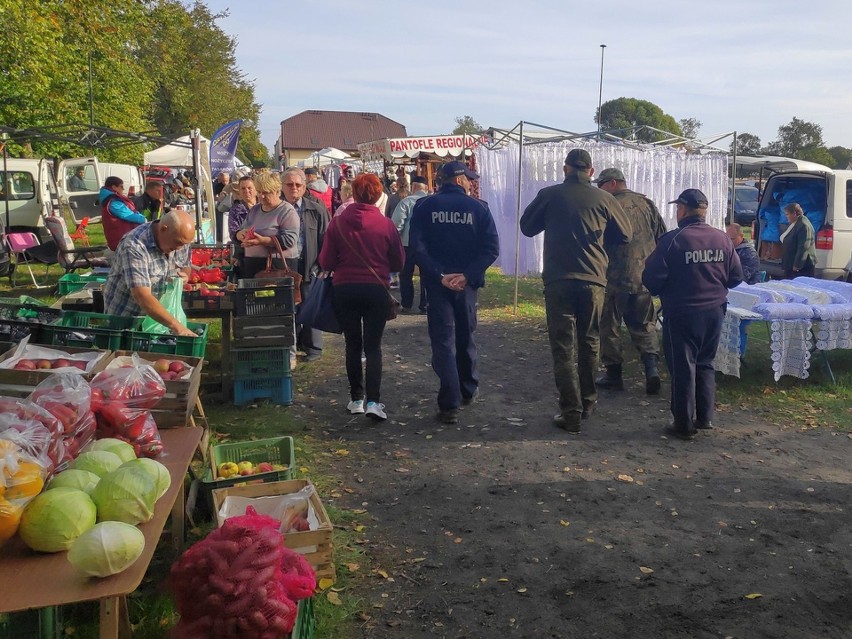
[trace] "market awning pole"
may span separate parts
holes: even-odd
[[[190,134],[192,146],[192,162],[196,180],[195,195],[196,238],[199,244],[203,244],[203,234],[201,226],[201,188],[200,151],[199,147],[200,143],[200,129],[193,129]]]
[[[3,177],[3,183],[0,187],[2,189],[5,205],[5,232],[9,233],[10,222],[9,201],[10,193],[9,184],[10,182],[7,167],[7,148],[8,140],[6,132],[2,133]]]
[[[523,134],[524,122],[520,121],[519,138],[518,165],[517,188],[516,234],[515,251],[515,259],[514,268],[515,272],[514,287],[514,292],[513,315],[517,315],[518,305],[519,273],[520,230],[521,204],[522,174],[523,149],[524,139]]]

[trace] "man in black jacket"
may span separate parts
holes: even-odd
[[[295,267],[303,277],[301,292],[303,300],[307,293],[308,284],[320,270],[317,262],[323,239],[329,223],[329,212],[325,205],[306,191],[307,183],[305,173],[299,168],[289,168],[282,175],[282,194],[284,199],[295,208],[300,218],[300,232],[301,254]],[[322,332],[305,325],[298,325],[296,329],[296,347],[306,353],[306,361],[312,361],[321,358],[323,341]]]
[[[642,281],[652,295],[659,295],[662,303],[664,352],[671,377],[671,410],[674,420],[666,430],[667,434],[686,440],[693,439],[697,429],[711,429],[715,398],[715,381],[713,363],[719,342],[727,301],[727,290],[741,284],[743,277],[741,265],[730,239],[725,233],[708,225],[705,221],[708,205],[707,197],[699,189],[686,189],[676,200],[678,228],[661,237],[654,252],[647,258]]]
[[[590,181],[594,171],[590,155],[585,149],[572,149],[566,158],[564,168],[564,182],[542,189],[526,209],[520,221],[520,229],[528,238],[544,232],[544,262],[543,277],[548,330],[559,402],[560,413],[554,417],[554,425],[573,433],[580,432],[581,419],[590,417],[596,407],[597,395],[594,376],[598,366],[599,344],[599,323],[604,301],[608,257],[604,247],[604,239],[609,244],[627,243],[632,237],[632,226],[621,206],[611,194],[592,185]]]

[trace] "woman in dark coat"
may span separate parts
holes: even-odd
[[[802,207],[796,203],[791,203],[783,208],[789,225],[786,231],[781,235],[782,247],[782,254],[781,263],[786,279],[791,279],[802,276],[809,276],[813,278],[816,260],[814,228],[809,220],[804,214]]]

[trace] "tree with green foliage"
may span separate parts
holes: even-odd
[[[451,132],[452,135],[470,134],[477,134],[482,131],[482,127],[471,115],[465,115],[463,116],[459,116],[455,118],[456,127]]]
[[[840,146],[835,146],[827,149],[828,153],[833,157],[833,163],[828,165],[835,169],[847,169],[852,161],[852,149],[847,148]]]
[[[761,154],[761,142],[759,137],[750,133],[744,133],[736,135],[736,150],[738,155],[757,155]],[[731,147],[731,153],[734,153],[734,144],[732,140]]]
[[[695,118],[686,118],[678,120],[681,130],[681,135],[686,138],[691,139],[697,139],[698,133],[702,126],[702,122]]]
[[[608,101],[601,105],[600,111],[596,113],[595,122],[599,124],[602,130],[614,130],[637,141],[649,143],[660,141],[666,138],[668,133],[682,136],[682,129],[674,117],[663,112],[660,107],[648,101],[631,98],[621,97],[617,99]],[[636,127],[652,127],[665,133],[645,128],[636,129]]]
[[[767,151],[772,154],[787,157],[797,157],[805,149],[823,146],[822,133],[822,127],[814,123],[804,121],[794,116],[789,123],[778,127],[778,138],[767,146]]]

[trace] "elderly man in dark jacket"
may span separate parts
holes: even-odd
[[[564,168],[565,179],[562,183],[542,189],[526,209],[520,221],[520,230],[529,238],[544,232],[544,267],[542,275],[544,281],[547,322],[560,410],[554,418],[554,424],[572,433],[580,432],[581,418],[590,418],[598,402],[595,381],[599,350],[599,325],[607,279],[608,258],[603,242],[615,244],[629,242],[632,236],[632,226],[622,207],[612,195],[593,186],[590,181],[594,171],[590,154],[584,149],[572,149],[566,158]]]
[[[308,284],[319,271],[318,257],[322,246],[322,242],[330,220],[329,211],[323,203],[306,192],[307,183],[305,174],[301,169],[291,168],[283,172],[282,179],[282,194],[284,199],[295,208],[300,217],[301,227],[300,236],[301,253],[297,264],[293,265],[303,277],[301,291],[303,299],[307,293]],[[305,325],[296,326],[297,332],[297,348],[305,352],[307,362],[321,358],[323,341],[322,332]]]

